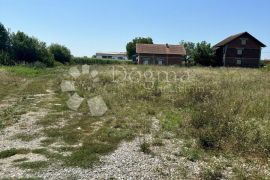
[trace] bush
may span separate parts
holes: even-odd
[[[104,59],[91,58],[85,57],[76,57],[72,59],[71,63],[74,64],[89,64],[87,65],[96,64],[132,64],[132,61],[124,60],[120,60]]]
[[[37,39],[33,37],[29,37],[29,36],[22,32],[18,31],[17,33],[13,33],[11,36],[12,45],[12,49],[14,57],[16,63],[33,63],[37,61],[39,61],[43,63],[47,66],[53,66],[53,58],[52,54],[48,51],[46,47],[46,43],[42,42],[41,42]]]
[[[193,58],[196,63],[205,66],[215,66],[217,65],[215,61],[213,49],[211,48],[211,44],[208,43],[204,41],[200,43],[198,43],[197,42],[196,47],[193,52]]]
[[[55,61],[61,62],[61,63],[65,64],[70,62],[71,60],[71,54],[70,50],[66,47],[62,45],[57,44],[53,44],[51,45],[50,45],[48,49],[49,49],[50,53],[53,55]]]
[[[4,51],[0,51],[0,65],[14,65],[15,64],[14,61],[11,60],[9,53]]]
[[[39,61],[36,61],[33,65],[33,67],[42,69],[45,68],[46,68],[46,64],[43,63]]]

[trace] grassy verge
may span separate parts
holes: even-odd
[[[39,108],[46,107],[49,103],[53,105],[53,111],[38,123],[45,128],[44,132],[48,138],[43,141],[44,149],[38,150],[34,153],[42,154],[49,158],[61,160],[65,166],[75,166],[87,168],[98,162],[100,156],[113,152],[123,140],[130,140],[139,135],[151,132],[153,117],[159,121],[161,134],[165,132],[174,138],[184,139],[186,141],[192,141],[192,145],[186,147],[180,154],[191,161],[205,160],[205,157],[216,155],[230,155],[243,158],[258,158],[263,163],[270,154],[270,125],[269,121],[270,113],[270,95],[269,91],[270,81],[270,72],[265,69],[211,68],[191,68],[148,66],[135,66],[122,64],[121,66],[108,66],[94,65],[90,67],[98,72],[99,81],[95,82],[88,76],[83,75],[75,79],[76,91],[81,97],[87,99],[101,95],[109,108],[103,117],[92,117],[85,100],[77,111],[72,111],[67,108],[66,102],[71,94],[61,92],[60,85],[63,79],[70,81],[70,77],[61,76],[63,71],[56,68],[45,75],[41,74],[34,78],[32,83],[25,87],[22,93],[18,91],[18,95],[36,93],[42,93],[41,89],[46,89],[45,83],[53,79],[54,89],[56,93],[55,99],[38,105]],[[60,152],[69,152],[70,156],[58,156],[47,151],[46,147],[61,142],[65,145],[55,149]],[[159,136],[152,144],[142,144],[141,149],[147,153],[151,146],[163,146],[163,137]],[[220,177],[221,170],[217,167],[215,172],[205,170],[202,176],[207,178]],[[18,83],[22,77],[11,73],[9,77],[19,78]],[[113,75],[114,67],[119,71]],[[27,139],[32,137],[21,137]],[[55,107],[54,104],[61,104]]]

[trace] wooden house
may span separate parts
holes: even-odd
[[[158,44],[136,44],[137,63],[139,64],[143,64],[162,65],[181,65],[184,60],[185,60],[186,52],[185,48],[181,45]]]
[[[220,66],[231,66],[250,67],[259,67],[260,62],[261,58],[261,51],[263,47],[267,47],[265,45],[253,36],[247,32],[243,32],[229,37],[220,42],[213,47],[213,48],[215,52],[217,63]]]

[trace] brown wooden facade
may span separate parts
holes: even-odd
[[[214,46],[217,62],[219,66],[229,66],[250,67],[259,67],[260,62],[261,58],[261,51],[262,47],[267,47],[251,35],[249,33],[245,32],[230,37],[226,39]]]
[[[168,55],[150,54],[138,54],[138,64],[142,64],[159,65],[181,65],[185,59],[185,57],[181,55]]]
[[[186,52],[185,48],[181,45],[158,44],[157,44],[136,44],[137,62],[138,64],[153,65],[181,65],[185,59],[186,53]]]

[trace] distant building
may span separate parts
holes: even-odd
[[[108,52],[110,53],[104,52],[100,52],[96,53],[96,58],[101,59],[107,59],[122,60],[128,60],[127,55],[125,52]]]
[[[261,42],[257,39],[247,32],[242,32],[244,33],[237,34],[229,37],[220,42],[213,47],[215,52],[216,58],[219,66],[231,66],[250,67],[259,67],[260,62],[261,58],[261,49],[266,46]]]
[[[163,65],[181,65],[184,60],[185,60],[186,52],[185,48],[181,45],[158,44],[136,44],[137,63],[140,64],[144,64]]]

